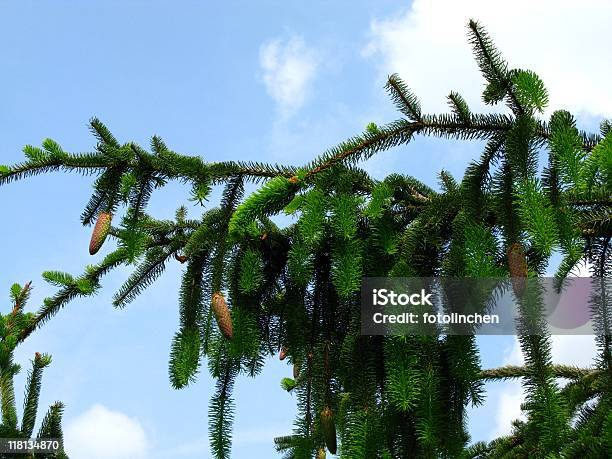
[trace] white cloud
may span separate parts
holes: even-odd
[[[501,392],[497,401],[497,411],[495,417],[495,423],[490,436],[491,439],[510,434],[512,429],[512,421],[518,419],[523,420],[527,419],[521,411],[521,405],[525,400],[525,394],[520,382],[515,381],[504,383],[503,393]]]
[[[579,4],[566,0],[514,0],[511,5],[489,0],[414,0],[409,9],[396,17],[372,21],[371,26],[371,40],[363,53],[380,61],[383,74],[397,72],[421,99],[424,112],[446,112],[447,108],[445,97],[452,89],[462,94],[474,110],[482,108],[481,96],[483,81],[472,56],[466,33],[469,17],[478,20],[485,26],[499,49],[512,68],[524,68],[533,70],[544,80],[549,92],[551,109],[564,108],[576,113],[581,112],[606,116],[612,115],[612,90],[609,84],[609,77],[612,73],[612,62],[609,58],[609,45],[603,34],[612,22],[612,2],[605,0],[585,0]]]
[[[552,361],[556,364],[575,365],[573,366],[587,367],[592,366],[597,352],[595,337],[592,335],[553,335],[551,338],[551,355]],[[518,338],[514,338],[513,345],[506,349],[503,362],[504,365],[520,365],[524,364],[524,359],[519,345]]]
[[[597,352],[595,337],[592,335],[553,335],[551,339],[552,352],[551,353],[552,361],[559,364],[573,365],[577,366],[586,367],[592,366]]]
[[[110,410],[99,404],[95,404],[88,410],[68,423],[65,429],[65,439],[66,451],[72,459],[134,459],[146,457],[148,442],[145,432],[139,421],[122,413]]]
[[[520,406],[525,400],[525,394],[520,381],[507,381],[498,383],[502,385],[497,400],[491,401],[496,404],[495,422],[490,435],[490,439],[510,434],[512,429],[512,421],[516,419],[526,420],[522,412]],[[503,361],[502,365],[524,365],[524,360],[517,337],[514,339],[511,344],[504,349]]]
[[[515,336],[510,346],[507,347],[504,352],[503,365],[524,365],[524,359],[517,336],[516,338]]]
[[[316,74],[317,68],[317,56],[313,49],[307,47],[302,37],[294,36],[285,41],[279,39],[268,42],[260,47],[260,64],[262,72],[262,79],[270,96],[274,99],[282,116],[287,117],[300,109],[306,100],[310,89],[310,85]]]

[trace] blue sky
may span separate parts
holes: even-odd
[[[9,164],[21,160],[21,147],[51,137],[69,151],[89,151],[95,143],[86,126],[92,115],[101,118],[121,141],[133,140],[146,147],[152,134],[160,135],[175,151],[200,155],[210,161],[236,159],[300,164],[365,127],[368,122],[386,123],[397,116],[382,88],[386,74],[398,71],[422,98],[424,111],[444,111],[444,96],[451,90],[460,90],[475,109],[482,108],[478,95],[482,83],[467,47],[464,26],[468,17],[483,19],[512,65],[531,67],[549,84],[552,107],[566,107],[577,113],[582,127],[595,129],[601,116],[611,116],[612,96],[605,76],[611,73],[596,26],[612,20],[607,2],[586,1],[581,13],[563,5],[553,10],[548,0],[536,7],[522,0],[509,12],[501,12],[497,3],[475,0],[466,2],[422,1],[280,2],[112,1],[70,2],[0,1],[0,163]],[[102,292],[93,299],[71,303],[18,350],[18,360],[25,364],[35,351],[52,353],[54,360],[44,377],[41,405],[46,407],[56,399],[64,401],[69,453],[73,459],[139,457],[155,459],[207,457],[207,410],[213,383],[204,370],[196,384],[181,391],[171,390],[167,376],[169,345],[178,323],[177,298],[180,266],[171,265],[162,279],[124,310],[114,310],[109,301],[128,271],[119,271],[106,278]],[[0,264],[0,292],[7,292],[12,282],[34,280],[33,308],[53,291],[40,280],[40,272],[54,268],[78,274],[92,259],[87,253],[89,230],[80,226],[79,215],[89,196],[92,177],[55,174],[15,183],[0,190],[2,260]],[[273,359],[257,380],[241,379],[237,383],[233,458],[274,458],[272,437],[291,431],[295,400],[279,388],[279,379],[290,374],[290,368]],[[377,177],[396,170],[415,176],[433,186],[442,167],[459,177],[468,162],[479,154],[479,144],[419,139],[412,144],[379,154],[365,166]],[[487,406],[478,409],[470,425],[475,441],[506,430],[521,395],[515,386],[502,384],[492,387]],[[520,361],[513,338],[482,338],[484,366]],[[155,194],[149,211],[158,218],[170,217],[189,195],[183,187],[173,184]],[[518,7],[535,9],[520,21],[525,30],[538,30],[541,42],[537,48],[513,32]],[[590,343],[580,355],[567,342],[557,345],[559,359],[579,362],[588,357]],[[566,32],[570,26],[583,39],[578,49]],[[106,449],[109,443],[125,445],[123,456]],[[25,380],[25,370],[16,383],[18,393]],[[587,82],[577,96],[572,86]],[[543,11],[551,21],[536,22]],[[193,216],[202,211],[192,206]]]

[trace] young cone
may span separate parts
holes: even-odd
[[[287,354],[287,348],[283,346],[280,351],[279,356],[279,360],[283,361],[286,358]]]
[[[226,302],[223,296],[220,292],[216,292],[218,293],[213,294],[212,301],[212,308],[219,328],[222,333],[227,339],[231,339],[233,335],[232,319]]]
[[[336,428],[335,427],[332,410],[327,406],[321,413],[320,420],[321,428],[324,440],[327,447],[331,454],[336,454],[337,448]]]
[[[318,459],[326,459],[326,453],[324,448],[319,448],[316,457]]]
[[[518,298],[522,297],[528,273],[527,261],[523,247],[520,243],[514,243],[508,248],[507,255],[510,275],[512,279],[513,289],[516,297]]]
[[[99,215],[94,227],[91,238],[89,247],[89,251],[90,255],[96,254],[102,246],[107,236],[110,229],[112,217],[110,213],[104,212]]]

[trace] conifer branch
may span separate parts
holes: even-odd
[[[21,431],[26,438],[30,438],[34,428],[39,399],[43,369],[50,364],[51,360],[49,355],[42,355],[37,353],[32,363],[32,368],[28,376],[27,387],[24,400],[24,406]]]
[[[507,65],[494,45],[488,34],[480,24],[476,21],[470,20],[468,26],[470,30],[470,41],[473,46],[474,54],[483,74],[489,83],[489,88],[494,88],[495,95],[485,102],[496,101],[500,96],[507,95],[510,100],[510,106],[517,117],[523,116],[525,112],[524,108],[516,94],[512,83],[509,76]]]
[[[35,316],[32,312],[23,312],[31,289],[31,283],[27,282],[23,287],[18,284],[13,284],[10,290],[11,297],[14,303],[13,310],[6,314],[0,314],[0,394],[2,421],[0,425],[0,431],[4,437],[27,439],[31,438],[36,419],[40,393],[43,369],[51,363],[51,355],[36,352],[32,361],[32,367],[28,374],[26,385],[22,422],[19,429],[14,392],[14,378],[20,370],[20,366],[13,362],[14,353],[19,341],[20,332],[30,325]],[[45,438],[62,439],[61,422],[61,404],[56,403],[42,422],[38,438]],[[62,273],[50,272],[47,277],[55,281],[73,281]],[[59,449],[53,456],[59,458],[67,459],[61,444]],[[3,452],[2,457],[8,456]]]
[[[231,394],[236,373],[236,369],[235,362],[229,360],[225,363],[225,367],[222,376],[218,379],[216,387],[216,392],[211,401],[209,411],[209,428],[211,449],[215,459],[228,459],[231,449],[231,430],[233,419],[233,403],[231,398]]]
[[[395,74],[389,76],[386,87],[392,99],[396,104],[399,110],[403,113],[410,119],[414,121],[421,121],[421,108],[416,96],[412,93],[401,79]]]
[[[495,133],[508,131],[512,125],[512,120],[505,115],[483,115],[475,116],[468,122],[462,121],[450,116],[443,115],[439,116],[426,115],[419,121],[399,120],[379,129],[375,134],[368,134],[352,138],[335,148],[325,153],[316,161],[307,166],[304,180],[309,180],[316,174],[340,164],[354,162],[367,159],[376,153],[410,141],[414,134],[434,135],[445,138],[472,139],[487,139]]]
[[[125,249],[120,248],[106,256],[106,258],[99,264],[91,267],[81,276],[72,283],[62,288],[52,297],[45,299],[43,306],[37,312],[32,322],[27,326],[22,329],[17,339],[18,344],[24,340],[37,328],[46,322],[62,308],[67,303],[80,296],[88,296],[94,293],[98,288],[100,278],[116,267],[128,260],[128,255]]]
[[[42,421],[37,437],[39,439],[59,438],[61,440],[63,437],[61,426],[61,422],[63,414],[64,406],[62,402],[55,402],[49,409]]]
[[[525,366],[519,366],[510,365],[492,369],[482,370],[479,375],[479,378],[483,380],[501,380],[526,377],[531,375],[531,370]],[[549,368],[555,378],[578,379],[588,376],[597,372],[597,369],[582,368],[566,365],[551,365]]]
[[[0,368],[0,403],[2,418],[2,424],[12,430],[17,428],[17,413],[15,403],[15,399],[13,379],[19,370],[19,366],[13,363],[11,356],[4,365]]]

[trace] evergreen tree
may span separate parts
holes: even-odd
[[[109,236],[118,246],[76,278],[57,271],[44,276],[60,288],[22,333],[29,333],[75,297],[94,294],[103,275],[124,263],[137,266],[115,296],[114,305],[122,308],[159,277],[169,262],[185,263],[179,297],[180,326],[171,345],[169,371],[172,386],[179,389],[195,381],[204,357],[218,386],[209,408],[211,448],[216,458],[230,457],[233,409],[232,388],[238,374],[258,375],[267,357],[277,353],[293,367],[293,378],[284,378],[282,387],[296,394],[299,411],[292,434],[275,440],[287,459],[325,457],[326,449],[344,458],[475,457],[608,457],[612,455],[610,274],[612,269],[612,123],[604,120],[597,135],[579,131],[570,112],[556,111],[549,120],[540,119],[549,99],[544,84],[533,71],[510,68],[482,27],[470,20],[467,33],[486,85],[482,99],[489,105],[505,104],[509,110],[499,114],[475,114],[459,94],[449,93],[450,114],[424,114],[417,98],[396,74],[389,77],[386,88],[402,117],[381,127],[370,123],[364,132],[336,146],[302,167],[234,161],[212,163],[171,151],[157,136],[152,139],[150,152],[132,142],[121,144],[97,118],[90,121],[98,142],[93,153],[70,154],[49,138],[40,147],[26,146],[24,163],[0,167],[0,184],[56,170],[98,175],[91,198],[81,216],[84,226],[96,222],[89,251],[95,253]],[[435,328],[430,336],[365,336],[360,334],[360,286],[362,277],[511,277],[520,301],[519,339],[526,365],[482,370],[474,335],[450,336]],[[591,304],[598,335],[598,356],[593,368],[583,369],[553,364],[549,336],[542,326],[541,293],[524,282],[527,277],[541,277],[553,252],[564,255],[556,277],[560,284],[582,261],[589,261],[596,284]],[[357,166],[380,151],[408,143],[417,135],[485,142],[482,157],[471,163],[460,181],[441,171],[440,192],[406,175],[392,174],[379,182]],[[466,408],[484,402],[483,382],[520,377],[526,389],[525,422],[516,421],[510,436],[472,445],[466,427]],[[214,186],[224,187],[221,203],[193,220],[181,206],[174,220],[158,220],[145,212],[151,193],[173,179],[190,185],[193,200],[202,204]],[[272,218],[282,214],[293,215],[294,222],[281,228]],[[246,182],[263,184],[245,198],[243,187]],[[545,171],[539,174],[538,160],[547,156]],[[559,378],[571,381],[561,388]]]
[[[0,427],[0,439],[29,439],[42,440],[51,439],[61,441],[63,437],[61,425],[63,406],[62,402],[56,402],[50,407],[42,421],[37,434],[33,435],[37,415],[43,370],[51,363],[51,355],[36,353],[32,362],[32,367],[28,374],[21,425],[19,425],[14,393],[14,376],[20,372],[20,366],[13,361],[15,347],[26,338],[28,329],[37,321],[37,314],[23,311],[31,291],[31,284],[27,283],[23,287],[15,283],[11,288],[10,293],[12,301],[12,311],[6,314],[0,314],[0,393],[2,420]],[[61,447],[60,451],[53,454],[32,453],[26,457],[68,458]],[[23,458],[25,454],[14,454],[0,453],[0,458]]]

